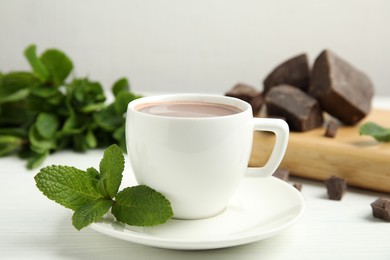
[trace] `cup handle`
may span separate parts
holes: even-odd
[[[254,131],[269,131],[275,133],[276,138],[273,150],[267,162],[264,166],[260,167],[248,167],[246,173],[246,177],[267,177],[272,175],[276,171],[280,164],[284,156],[287,147],[289,136],[289,129],[288,125],[285,121],[280,119],[262,118],[252,118],[253,126]]]

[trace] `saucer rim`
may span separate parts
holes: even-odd
[[[109,236],[119,239],[138,244],[159,248],[179,250],[202,250],[223,248],[242,245],[262,240],[276,235],[293,225],[301,218],[305,210],[305,202],[301,192],[290,184],[273,176],[265,178],[268,180],[277,185],[281,185],[284,189],[288,189],[291,193],[295,195],[298,203],[290,209],[296,208],[296,214],[290,219],[281,224],[281,225],[262,232],[250,231],[240,232],[233,235],[229,235],[222,239],[220,237],[206,238],[204,239],[182,240],[170,238],[164,238],[128,229],[125,232],[106,227],[106,223],[98,222],[92,223],[89,227],[96,231]],[[244,177],[246,179],[261,178],[259,177]],[[195,221],[193,220],[177,220],[180,221]],[[126,225],[121,223],[118,225]],[[225,214],[226,211],[220,214]]]

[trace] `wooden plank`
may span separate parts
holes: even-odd
[[[345,178],[347,179],[348,185],[373,190],[390,193],[390,143],[380,143],[374,140],[372,137],[359,135],[359,126],[363,123],[369,121],[375,122],[386,127],[390,127],[390,110],[373,110],[358,126],[345,126],[339,127],[337,134],[335,138],[329,138],[324,136],[325,129],[321,128],[303,133],[298,133],[294,132],[290,133],[289,143],[285,156],[280,167],[289,168],[291,175],[312,179],[321,180],[326,179],[333,175]],[[273,134],[257,132],[254,135],[254,142],[249,166],[258,166],[263,165],[268,158],[273,145],[274,139]]]

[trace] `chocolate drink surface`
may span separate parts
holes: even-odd
[[[161,102],[151,103],[139,105],[136,109],[141,112],[149,114],[161,116],[178,117],[188,117],[193,118],[210,117],[214,117],[231,115],[242,112],[239,108],[232,106],[221,104],[205,102],[191,101],[171,101],[167,102]]]

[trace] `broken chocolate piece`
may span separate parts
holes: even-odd
[[[226,96],[236,97],[249,103],[256,97],[262,93],[254,87],[246,84],[241,83],[237,83],[232,89],[225,93]]]
[[[288,60],[284,62],[278,66],[265,78],[263,82],[264,88],[264,94],[268,93],[272,87],[283,84],[291,85],[300,89],[306,92],[309,87],[310,83],[310,74],[308,62],[308,58],[306,54],[302,54]]]
[[[345,179],[339,177],[333,176],[324,181],[326,186],[329,199],[334,200],[341,200],[342,197],[347,187],[347,183]]]
[[[261,108],[264,101],[264,98],[261,92],[259,91],[254,87],[246,84],[241,83],[237,83],[232,89],[225,93],[226,96],[229,96],[238,98],[247,102],[251,104],[253,112],[253,115],[257,115],[259,112]]]
[[[386,221],[390,222],[390,199],[386,198],[379,198],[371,204],[372,209],[374,217],[382,219]]]
[[[280,85],[282,86],[273,87],[266,97],[266,101],[267,113],[269,117],[280,117],[285,118],[290,128],[290,130],[303,132],[322,126],[323,120],[323,116],[322,111],[316,99],[313,98],[297,88],[287,85]]]
[[[326,137],[334,138],[336,136],[338,128],[338,126],[336,122],[332,120],[333,121],[329,121],[327,125],[326,130],[324,134],[325,138]]]
[[[260,111],[264,103],[264,98],[263,94],[259,94],[259,95],[255,97],[251,100],[250,105],[252,106],[253,114],[253,115],[257,115]]]
[[[289,177],[289,171],[288,169],[280,168],[282,169],[277,169],[273,174],[273,176],[285,181],[288,181]]]
[[[293,186],[294,187],[299,191],[303,190],[302,189],[302,184],[300,183],[294,183]]]
[[[321,107],[327,112],[341,121],[346,124],[352,125],[356,123],[366,116],[371,111],[371,102],[374,91],[373,86],[368,76],[355,68],[347,62],[328,50],[325,50],[316,58],[311,75],[311,84],[308,93],[319,100]]]

